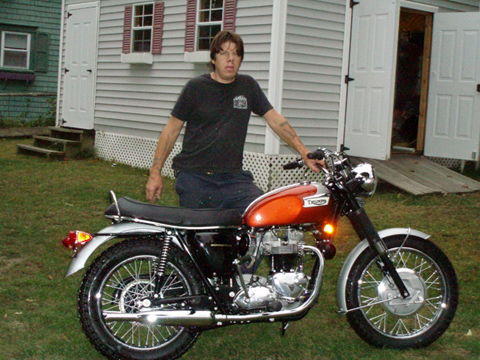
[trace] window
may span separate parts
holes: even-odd
[[[34,81],[37,73],[47,73],[49,68],[49,34],[38,31],[38,27],[21,26],[4,24],[0,24],[0,80],[27,81]]]
[[[236,0],[187,0],[187,7],[186,30],[185,48],[185,52],[192,52],[209,50],[211,42],[217,33],[222,30],[235,30]]]
[[[122,61],[128,63],[143,62],[152,63],[153,59],[150,54],[160,54],[162,49],[163,26],[164,8],[164,2],[147,3],[125,6],[124,19],[123,46],[122,47]],[[125,57],[126,54],[131,55]]]
[[[28,33],[13,32],[7,31],[1,31],[1,50],[0,67],[4,68],[21,69],[29,69],[30,65],[30,53],[31,35]]]
[[[133,40],[132,45],[132,52],[150,52],[151,48],[152,37],[153,23],[153,4],[148,4],[146,5],[138,5],[134,6],[134,10],[132,32],[132,36]]]
[[[197,50],[209,50],[211,42],[217,33],[222,30],[223,18],[223,0],[200,0],[198,19],[198,37]]]

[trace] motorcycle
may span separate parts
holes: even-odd
[[[374,169],[365,163],[353,166],[346,154],[320,149],[309,154],[310,158],[325,159],[324,182],[305,181],[268,192],[254,201],[242,215],[236,210],[196,210],[147,204],[124,197],[118,199],[111,191],[112,203],[104,214],[113,224],[92,235],[82,231],[73,231],[62,243],[74,251],[74,257],[67,272],[69,276],[82,269],[95,250],[109,242],[110,246],[93,261],[86,272],[79,290],[78,307],[83,331],[97,350],[109,359],[177,359],[190,349],[203,331],[228,325],[261,322],[281,323],[283,333],[290,322],[302,320],[317,302],[322,284],[325,261],[334,257],[336,252],[333,240],[339,218],[346,215],[361,241],[347,257],[339,274],[336,295],[338,312],[346,317],[358,336],[373,346],[400,349],[426,347],[438,339],[447,329],[454,317],[458,301],[458,287],[455,271],[447,256],[423,232],[408,228],[394,228],[377,231],[366,213],[361,196],[369,196],[375,192],[377,181]],[[304,167],[301,159],[283,166],[285,170]]]

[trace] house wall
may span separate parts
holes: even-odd
[[[120,59],[122,41],[124,5],[137,2],[131,0],[123,1],[100,1],[100,17],[96,100],[95,109],[95,128],[100,131],[140,137],[157,139],[168,119],[177,97],[185,83],[192,77],[210,71],[205,64],[184,63],[184,47],[186,0],[165,0],[163,48],[162,54],[154,57],[154,64],[147,65],[121,64]],[[345,0],[299,0],[288,2],[288,9],[283,99],[281,111],[293,125],[308,147],[324,146],[335,148],[338,130],[338,115],[345,17]],[[239,0],[237,6],[236,31],[244,38],[246,55],[240,72],[252,75],[268,95],[268,86],[273,0]],[[263,153],[265,141],[265,122],[254,115],[251,120],[246,141],[246,150]],[[424,4],[435,4],[445,9],[464,11],[471,8],[476,0],[451,1],[421,0]],[[280,153],[291,154],[291,150],[282,143]],[[67,1],[67,4],[79,3],[79,1]]]
[[[100,5],[99,34],[96,93],[94,119],[97,132],[97,150],[101,157],[141,167],[149,167],[158,137],[169,117],[178,95],[186,82],[191,78],[210,71],[206,65],[184,62],[184,53],[186,0],[165,0],[162,55],[154,55],[153,65],[125,64],[121,63],[124,6],[141,1],[133,0],[101,0]],[[339,128],[340,91],[342,84],[342,66],[346,12],[346,0],[289,0],[287,11],[285,56],[281,113],[285,115],[308,147],[336,147]],[[252,75],[259,83],[268,96],[272,34],[274,0],[237,0],[236,31],[243,37],[245,44],[245,58],[240,72]],[[247,136],[245,161],[246,167],[253,171],[256,178],[264,176],[262,188],[266,188],[274,161],[279,166],[277,159],[262,157],[265,151],[266,127],[264,120],[252,115]],[[445,0],[420,0],[415,2],[439,7],[441,11],[478,11],[478,0],[449,1]],[[279,151],[287,160],[294,154],[282,144]],[[89,1],[66,0],[66,6]],[[180,150],[180,144],[174,148],[173,155]],[[60,101],[60,119],[63,105]],[[64,91],[60,83],[60,95]]]
[[[35,119],[41,116],[55,108],[55,95],[57,88],[61,8],[62,0],[17,0],[15,1],[3,1],[1,5],[0,18],[0,28],[10,30],[9,26],[20,26],[27,27],[32,30],[32,46],[35,46],[36,34],[45,34],[48,39],[48,53],[45,60],[47,67],[39,71],[35,67],[37,60],[35,56],[36,52],[31,52],[31,71],[16,71],[6,68],[0,68],[0,73],[17,74],[22,74],[26,73],[35,75],[35,80],[31,81],[4,79],[0,79],[0,117],[20,117],[24,120]]]
[[[167,121],[178,95],[186,82],[193,77],[209,71],[205,64],[184,63],[184,47],[186,0],[170,0],[165,2],[164,32],[162,54],[154,57],[154,64],[147,65],[121,64],[120,59],[122,40],[124,6],[133,1],[101,1],[100,13],[97,79],[95,111],[95,130],[136,137],[157,139]],[[288,13],[286,58],[283,106],[281,110],[309,146],[335,146],[336,141],[345,8],[344,0],[302,0],[289,3]],[[273,0],[239,0],[237,5],[236,30],[245,41],[245,57],[240,71],[254,77],[268,96],[268,84],[270,63]],[[246,141],[246,151],[264,153],[266,124],[262,119],[252,115]],[[281,153],[291,153],[290,149],[282,144]],[[68,1],[67,5],[78,3],[78,1]],[[305,37],[306,31],[313,34]]]
[[[283,100],[282,113],[289,121],[307,147],[314,149],[320,146],[335,149],[337,138],[344,35],[345,17],[345,2],[336,0],[313,1],[309,0],[289,1],[288,8],[286,39]],[[286,145],[281,144],[281,153],[292,153]]]
[[[115,1],[101,1],[100,17],[96,98],[95,111],[95,130],[139,137],[157,139],[168,119],[179,93],[187,81],[194,76],[209,72],[206,64],[184,63],[184,48],[186,0],[171,0],[165,2],[164,31],[161,55],[154,56],[154,63],[150,65],[124,64],[120,63],[123,27],[123,7],[133,1]],[[271,14],[271,1],[255,1],[239,1],[237,12],[236,29],[242,36],[245,42],[246,55],[241,71],[252,75],[258,80],[263,89],[267,87]],[[264,127],[262,122],[253,120],[250,127],[247,143],[263,143]]]

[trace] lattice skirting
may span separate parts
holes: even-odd
[[[99,157],[108,161],[112,161],[128,165],[139,168],[149,169],[152,163],[154,154],[158,140],[116,134],[96,131],[95,146],[96,152]],[[244,157],[243,168],[252,172],[256,185],[264,191],[272,190],[287,185],[305,180],[320,180],[319,175],[315,174],[309,170],[306,172],[302,169],[285,171],[281,166],[296,159],[296,155],[271,155],[249,152],[245,152]],[[162,170],[162,175],[174,179],[174,173],[172,167],[172,158],[181,151],[181,143],[176,143]],[[461,160],[437,158],[429,158],[432,160],[444,166],[452,168],[459,167]]]
[[[103,159],[120,163],[143,169],[149,169],[152,164],[154,154],[158,140],[116,134],[97,131],[95,141],[95,149],[98,156]],[[318,175],[308,170],[306,174],[305,171],[300,169],[285,171],[281,166],[296,159],[296,155],[271,155],[249,152],[244,152],[244,159],[243,168],[252,172],[256,185],[264,191],[267,191],[307,179],[312,180],[318,180]],[[177,143],[174,147],[162,170],[162,175],[170,178],[174,178],[174,173],[172,167],[172,158],[181,151],[181,144]]]
[[[427,157],[428,159],[445,167],[452,169],[460,169],[462,166],[462,160],[456,159],[441,158],[435,157]]]

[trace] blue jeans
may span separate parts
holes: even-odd
[[[211,174],[180,171],[177,176],[175,188],[179,198],[180,206],[195,209],[206,208],[238,209],[242,214],[250,203],[264,193],[253,183],[253,175],[248,171],[244,171],[237,173],[217,173]]]

